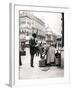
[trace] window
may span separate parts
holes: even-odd
[[[31,23],[29,22],[26,23],[29,25],[31,25]]]

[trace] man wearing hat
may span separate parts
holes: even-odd
[[[37,49],[37,44],[35,38],[36,40],[36,34],[34,33],[33,32],[32,37],[29,42],[30,48],[31,61],[31,67],[35,67],[33,65],[34,54],[35,54],[37,50],[36,47]]]

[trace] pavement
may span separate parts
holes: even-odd
[[[64,69],[59,67],[53,66],[43,67],[39,67],[39,63],[40,57],[39,57],[35,55],[34,58],[34,67],[30,67],[30,59],[29,48],[26,48],[26,56],[22,56],[21,58],[22,62],[22,65],[19,69],[19,78],[20,80],[27,79],[34,79],[38,78],[36,79],[41,78],[52,78],[63,77],[64,75]]]

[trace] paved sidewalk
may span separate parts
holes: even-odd
[[[19,72],[20,70],[20,78],[21,80],[25,79],[29,79],[33,78],[31,79],[36,78],[50,78],[59,77],[63,77],[64,75],[64,70],[61,68],[59,68],[55,66],[48,67],[44,67],[40,68],[39,66],[39,62],[40,58],[39,57],[35,55],[34,60],[34,67],[32,67],[34,68],[30,67],[30,57],[29,50],[27,47],[26,52],[26,56],[22,56],[21,58],[22,60],[22,64],[24,65],[21,66]]]

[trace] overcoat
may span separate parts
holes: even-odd
[[[31,38],[29,42],[30,48],[30,54],[33,55],[37,52],[37,47],[35,47],[37,43],[36,43],[35,39],[33,39]]]

